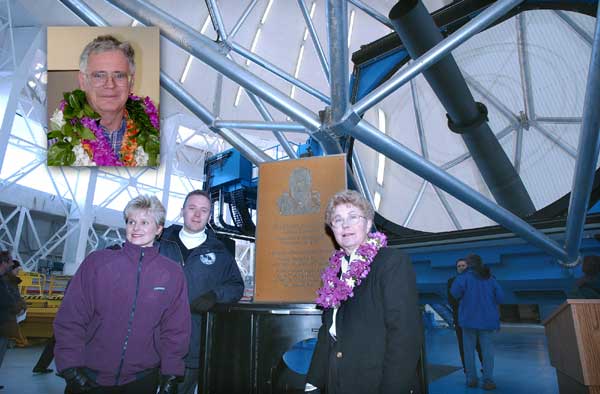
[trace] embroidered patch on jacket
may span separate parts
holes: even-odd
[[[202,263],[206,265],[210,265],[214,264],[216,260],[216,256],[215,253],[211,252],[211,253],[204,254],[199,256]]]
[[[167,289],[164,287],[160,287],[161,286],[157,287],[154,287],[153,290],[158,291],[164,291]]]

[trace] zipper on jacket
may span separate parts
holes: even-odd
[[[141,250],[141,254],[138,263],[136,278],[136,286],[134,298],[129,317],[127,333],[123,344],[121,357],[118,368],[115,381],[115,385],[118,385],[123,365],[129,338],[132,330],[132,326],[134,318],[139,290],[140,281],[142,265],[142,261],[144,256],[144,252],[145,251]]]

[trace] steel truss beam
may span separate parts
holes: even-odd
[[[216,118],[201,104],[192,96],[184,90],[182,86],[163,72],[160,73],[161,86],[177,99],[193,113],[201,119],[206,124],[211,126]],[[219,135],[224,139],[255,165],[271,160],[271,158],[255,147],[243,137],[233,130],[211,127],[211,130]],[[98,26],[108,26],[108,23],[83,2],[79,0],[60,0],[66,7],[89,25]],[[140,21],[140,19],[134,18]]]
[[[11,80],[11,86],[6,106],[4,110],[4,115],[1,120],[0,129],[0,168],[2,168],[15,117],[21,94],[21,92],[26,85],[36,51],[41,46],[42,34],[41,29],[36,35],[26,53],[19,67],[14,70]],[[14,57],[14,49],[13,54]]]
[[[285,114],[306,128],[309,132],[323,134],[325,129],[330,129],[339,134],[348,134],[393,160],[502,225],[510,229],[528,241],[561,260],[568,261],[567,253],[554,242],[519,218],[493,203],[457,179],[451,176],[391,138],[384,135],[366,121],[359,121],[358,115],[363,113],[465,41],[491,24],[521,2],[521,0],[500,0],[493,4],[454,33],[420,57],[393,78],[350,108],[337,123],[332,123],[330,118],[323,121],[314,113],[224,56],[217,44],[200,35],[192,29],[153,6],[141,0],[107,0],[113,5],[145,24],[159,26],[162,35],[227,77]],[[203,118],[214,121],[214,116],[202,108]],[[334,100],[333,106],[345,105]],[[577,219],[584,215],[575,215]]]
[[[586,214],[591,194],[600,147],[600,111],[598,111],[598,103],[600,103],[600,7],[597,8],[596,25],[592,49],[584,103],[583,120],[577,153],[577,157],[568,214],[565,247],[567,254],[566,264],[577,260],[579,254]]]
[[[316,115],[267,83],[225,57],[215,43],[196,33],[193,29],[143,1],[108,0],[113,5],[147,25],[154,25],[160,27],[162,35],[235,82],[255,94],[311,131],[318,131],[324,126]],[[357,122],[358,118],[349,113],[343,124],[332,125],[338,131],[349,134],[420,176],[499,223],[505,226],[548,253],[562,259],[566,257],[565,251],[549,238],[529,225],[521,219],[493,203],[460,181],[424,159],[389,137],[384,135],[366,121]],[[502,0],[495,3],[413,63],[409,68],[352,108],[357,113],[361,113],[357,109],[365,111],[396,89],[470,37],[481,30],[513,8],[521,0]]]

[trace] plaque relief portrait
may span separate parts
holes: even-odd
[[[284,192],[279,198],[277,202],[280,214],[285,216],[296,215],[303,215],[318,212],[320,209],[320,192],[312,190],[312,175],[309,169],[302,167],[298,167],[293,170],[289,177],[289,192]]]

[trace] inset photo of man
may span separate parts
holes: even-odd
[[[48,27],[48,148],[47,165],[52,166],[158,166],[160,149],[159,116],[158,108],[160,67],[159,62],[159,29],[142,27],[129,28],[99,27]]]

